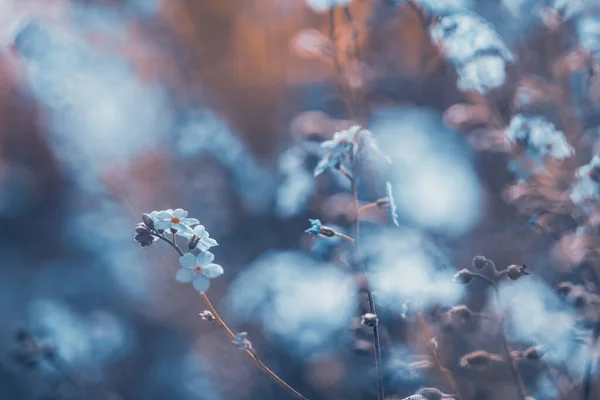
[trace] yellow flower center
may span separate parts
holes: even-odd
[[[175,224],[176,224],[180,223],[180,219],[176,217],[172,217],[174,218],[171,218],[171,222]]]

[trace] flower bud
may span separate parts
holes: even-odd
[[[458,321],[463,323],[471,319],[471,318],[473,314],[471,310],[465,305],[459,305],[449,309],[447,313],[450,318],[454,321]]]
[[[526,271],[527,266],[525,265],[510,265],[507,269],[507,274],[508,278],[512,280],[516,280],[526,275],[530,275],[531,274]]]
[[[142,216],[143,223],[150,229],[153,230],[155,229],[154,221],[151,215],[146,213],[145,212]]]
[[[460,360],[460,365],[463,367],[477,367],[486,366],[495,362],[499,362],[504,361],[502,357],[496,354],[491,353],[481,350],[479,350],[463,356]]]
[[[377,315],[371,313],[367,313],[361,316],[361,324],[365,326],[370,327],[372,328],[376,326],[378,322],[378,318]]]
[[[151,230],[143,223],[139,223],[135,229],[135,233],[134,240],[142,247],[146,247],[152,245],[155,239],[155,238],[152,234]]]
[[[474,268],[479,269],[483,269],[489,264],[489,260],[486,257],[479,255],[473,258],[472,264]]]
[[[381,208],[384,209],[389,207],[390,205],[390,199],[387,197],[383,197],[385,198],[381,198],[375,201],[375,204],[377,208]]]
[[[467,284],[472,280],[473,274],[469,270],[465,268],[456,273],[453,279],[454,281],[459,283],[462,284]]]
[[[210,322],[215,321],[215,318],[213,314],[209,310],[205,310],[200,313],[199,314],[202,319]]]
[[[195,236],[192,237],[188,243],[188,249],[191,250],[195,249],[200,241],[201,239],[200,237],[195,235]]]
[[[324,226],[322,226],[319,233],[322,236],[328,237],[332,237],[336,236],[336,232],[331,228]]]
[[[544,353],[543,348],[542,348],[538,346],[534,346],[527,348],[523,353],[523,357],[530,360],[539,360],[543,357]]]

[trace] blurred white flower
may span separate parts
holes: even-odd
[[[430,30],[431,38],[440,48],[445,55],[455,66],[459,75],[459,87],[463,90],[475,90],[485,94],[488,90],[501,86],[504,82],[506,64],[513,61],[513,56],[500,37],[495,31],[492,25],[487,22],[476,14],[464,11],[442,16],[438,23],[434,24]]]
[[[540,164],[546,156],[559,160],[566,158],[573,155],[574,151],[567,141],[563,132],[556,129],[554,125],[543,116],[525,116],[521,114],[513,116],[510,123],[505,132],[505,137],[510,143],[520,145],[525,147],[527,151],[527,156]]]
[[[576,180],[571,189],[570,198],[573,203],[587,213],[593,212],[597,210],[597,200],[600,195],[600,156],[595,155],[589,163],[580,167],[576,172]]]
[[[355,283],[351,276],[330,264],[319,262],[300,252],[288,251],[267,253],[242,270],[229,287],[228,296],[233,311],[239,318],[261,324],[263,328],[275,335],[286,347],[290,353],[300,356],[315,356],[344,345],[344,335],[348,335],[348,327],[357,307],[357,296]]]

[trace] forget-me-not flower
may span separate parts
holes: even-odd
[[[177,273],[176,278],[177,282],[187,283],[191,282],[196,290],[201,293],[205,293],[208,289],[210,285],[210,280],[221,276],[224,272],[222,266],[214,263],[214,256],[211,252],[205,251],[196,256],[190,253],[185,254],[184,256],[180,257],[180,265],[182,266]]]
[[[184,233],[184,236],[189,237],[194,245],[190,248],[197,248],[203,251],[209,250],[209,249],[219,245],[215,239],[208,237],[210,236],[208,232],[203,225],[198,225],[193,228],[193,234],[189,235],[188,233]]]
[[[188,212],[182,209],[166,209],[168,210],[157,211],[153,211],[151,215],[153,219],[156,230],[164,230],[171,229],[177,231],[177,233],[183,236],[190,236],[194,235],[194,231],[191,226],[199,224],[199,220],[192,218],[187,218]]]
[[[320,220],[318,219],[309,219],[309,221],[311,225],[308,229],[305,230],[305,233],[311,233],[309,234],[319,235],[321,232],[322,224]]]
[[[352,151],[356,143],[356,135],[363,129],[359,126],[354,126],[345,131],[335,132],[333,139],[322,142],[321,147],[328,150],[328,151],[319,162],[315,168],[314,173],[315,177],[330,169],[338,169],[342,162],[345,155]]]

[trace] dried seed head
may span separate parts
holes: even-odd
[[[516,280],[526,275],[530,275],[531,274],[526,271],[527,266],[525,265],[510,265],[507,269],[507,274],[508,278],[512,280]]]
[[[471,318],[473,314],[471,310],[465,305],[459,305],[449,309],[447,313],[450,318],[454,321],[457,321],[463,323],[467,321]]]
[[[537,346],[533,346],[528,348],[523,352],[523,357],[528,359],[531,360],[539,360],[543,357],[544,351],[542,347]]]
[[[134,240],[142,247],[146,247],[152,245],[155,239],[156,238],[152,235],[152,231],[143,223],[138,223],[135,230]]]
[[[486,366],[495,362],[500,362],[504,359],[499,355],[487,352],[482,350],[479,350],[463,356],[460,360],[460,365],[463,367],[477,367]]]
[[[365,326],[373,328],[377,325],[378,321],[377,315],[370,313],[365,313],[361,318],[361,324]]]
[[[485,257],[480,255],[476,256],[475,256],[472,262],[474,268],[479,269],[483,269],[489,264],[489,260]]]
[[[455,275],[453,279],[456,282],[462,284],[467,284],[472,280],[473,274],[467,269],[463,269],[458,272]]]
[[[215,318],[213,314],[209,310],[205,310],[200,313],[199,314],[202,319],[206,321],[211,321],[209,322],[215,321]]]

